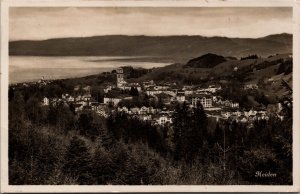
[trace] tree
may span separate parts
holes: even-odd
[[[137,88],[133,87],[131,87],[130,91],[130,95],[133,96],[139,96],[139,90],[138,92]]]
[[[181,160],[184,156],[184,138],[185,140],[184,127],[185,127],[187,118],[186,119],[187,113],[187,107],[185,102],[182,104],[182,108],[179,102],[176,106],[176,108],[173,115],[173,122],[172,126],[174,131],[174,143],[175,147],[174,158],[176,160]]]
[[[71,140],[69,145],[67,149],[67,152],[65,156],[64,173],[71,175],[71,177],[77,178],[77,182],[80,184],[90,184],[92,181],[91,170],[92,172],[91,163],[91,156],[86,145],[84,141],[80,139],[76,136],[74,136]]]
[[[100,86],[96,87],[98,86],[93,86],[91,89],[91,96],[98,102],[103,102],[104,94],[103,88],[99,87]]]
[[[193,162],[196,158],[200,158],[204,159],[205,152],[201,152],[201,148],[203,147],[203,143],[208,139],[207,124],[207,118],[203,108],[199,102],[197,105],[197,107],[191,110],[188,109],[185,101],[182,105],[178,104],[174,113],[173,118],[174,141],[175,147],[175,152],[174,154],[175,160],[185,159],[186,161]]]
[[[197,103],[196,108],[194,108],[193,112],[192,121],[193,125],[192,125],[190,130],[187,130],[188,134],[187,135],[188,138],[186,144],[187,146],[186,151],[190,160],[193,160],[199,157],[203,160],[204,159],[207,152],[204,152],[203,147],[203,145],[204,141],[208,139],[207,124],[207,117],[205,112],[201,103]]]
[[[98,130],[94,128],[93,123],[93,118],[91,114],[92,113],[81,113],[78,119],[78,128],[81,134],[86,136],[88,137],[92,137],[94,138],[99,135],[99,131]]]
[[[96,180],[97,184],[109,184],[115,177],[115,171],[114,167],[111,153],[110,153],[104,149],[102,148],[104,147],[99,146],[95,152],[93,159],[93,176]]]
[[[103,148],[107,150],[110,149],[114,142],[113,134],[111,130],[109,129],[108,129],[106,120],[105,120],[97,115],[93,115],[94,120],[93,122],[93,126],[94,130],[98,132],[98,135],[93,138],[97,138],[97,139]]]
[[[13,130],[18,130],[22,128],[24,124],[25,114],[25,104],[24,97],[21,92],[16,92],[14,95],[14,96],[9,103],[9,128]]]

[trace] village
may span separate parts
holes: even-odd
[[[284,118],[280,114],[282,107],[280,103],[272,107],[246,110],[240,108],[239,103],[227,99],[223,99],[221,96],[217,95],[217,91],[222,90],[221,86],[210,85],[206,88],[202,88],[195,86],[179,86],[175,83],[168,83],[168,82],[161,84],[156,83],[152,80],[139,83],[128,83],[125,79],[123,68],[118,68],[116,71],[116,82],[113,84],[107,84],[103,90],[105,94],[102,103],[92,97],[89,91],[89,86],[85,86],[85,94],[76,96],[73,96],[69,94],[64,94],[59,98],[50,98],[44,97],[42,104],[44,106],[55,105],[62,102],[68,104],[73,104],[76,112],[79,112],[87,110],[93,111],[99,115],[106,118],[115,113],[124,113],[131,117],[156,125],[164,126],[172,124],[172,118],[175,108],[174,104],[182,103],[186,103],[190,109],[196,107],[198,103],[201,103],[208,117],[215,119],[218,123],[219,120],[229,120],[243,123],[247,123],[251,126],[253,121],[263,119],[268,120],[270,114],[275,115],[282,120]],[[147,98],[148,104],[142,103],[135,105],[134,100],[134,96],[143,96]],[[255,84],[248,84],[244,86],[244,90],[251,89],[256,89],[259,87]]]

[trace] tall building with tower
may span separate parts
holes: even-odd
[[[126,82],[124,79],[124,75],[123,68],[119,68],[116,70],[117,74],[117,88],[121,88]]]

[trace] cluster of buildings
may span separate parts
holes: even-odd
[[[107,84],[103,90],[105,94],[102,102],[98,102],[93,99],[89,93],[84,95],[72,96],[68,94],[63,94],[61,98],[57,98],[49,99],[45,97],[43,100],[43,105],[47,106],[51,103],[55,105],[57,102],[72,103],[75,107],[75,111],[91,110],[102,116],[106,117],[115,112],[121,112],[131,117],[144,121],[150,122],[155,125],[166,125],[172,123],[172,115],[174,111],[174,104],[185,102],[188,106],[190,108],[196,107],[198,103],[201,103],[206,112],[209,117],[213,117],[217,120],[222,119],[228,119],[235,120],[238,122],[250,122],[256,119],[268,119],[267,110],[258,110],[240,111],[239,107],[239,103],[224,99],[216,94],[221,88],[221,86],[210,85],[205,88],[196,86],[180,86],[175,83],[164,82],[163,84],[156,83],[152,80],[139,83],[127,83],[124,78],[124,73],[122,68],[116,69],[116,84]],[[146,96],[154,102],[160,102],[162,106],[158,107],[148,105],[134,106],[127,106],[121,103],[123,101],[131,101],[135,99],[128,91],[133,89],[139,92],[139,97]],[[254,85],[248,85],[244,88],[255,88]]]
[[[151,122],[151,124],[156,125],[168,125],[172,123],[172,115],[174,111],[163,108],[164,109],[149,107],[143,106],[139,108],[140,107],[136,107],[128,108],[124,106],[123,107],[119,107],[117,108],[117,112],[121,112],[127,114],[132,118],[137,119],[148,122]]]

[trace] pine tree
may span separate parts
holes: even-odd
[[[92,179],[91,172],[91,156],[86,146],[84,141],[80,139],[76,136],[75,136],[71,139],[69,147],[67,148],[67,152],[65,156],[64,172],[69,175],[70,175],[74,178],[77,178],[78,183],[81,184],[90,184]]]
[[[174,133],[174,137],[173,139],[175,147],[174,159],[176,160],[180,160],[184,158],[185,152],[185,144],[184,146],[185,140],[185,132],[187,124],[187,107],[185,101],[182,105],[178,104],[177,103],[176,109],[173,115],[173,123],[172,125]]]
[[[193,111],[192,120],[193,125],[192,125],[190,130],[188,130],[189,134],[187,135],[188,137],[188,141],[186,142],[187,148],[186,152],[188,153],[189,161],[191,161],[199,157],[203,159],[204,159],[204,154],[207,154],[207,152],[200,152],[203,147],[204,141],[207,140],[208,133],[207,132],[207,117],[204,110],[202,105],[199,102],[196,107]]]
[[[100,145],[95,152],[95,154],[93,158],[93,176],[96,180],[97,184],[108,184],[113,180],[115,175],[115,171],[113,162],[111,154],[102,147]]]

